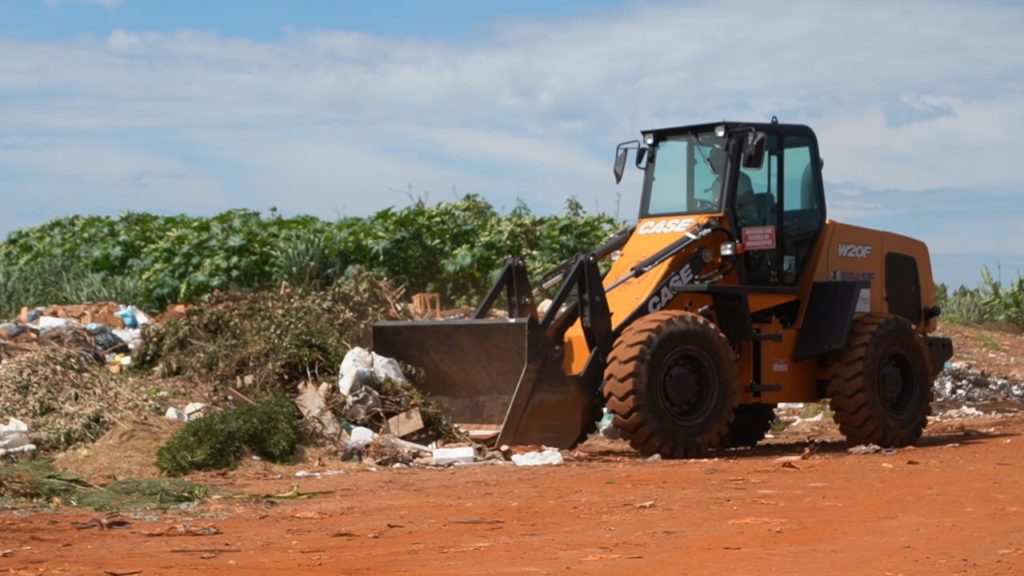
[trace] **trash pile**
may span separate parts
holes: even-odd
[[[373,322],[384,319],[408,319],[412,313],[402,300],[402,290],[367,272],[357,272],[326,290],[310,292],[285,288],[275,292],[215,292],[206,302],[175,306],[154,320],[134,307],[110,303],[26,309],[15,320],[0,325],[0,426],[5,426],[1,454],[30,451],[55,452],[98,440],[118,422],[129,422],[160,414],[185,425],[175,438],[164,443],[157,460],[164,473],[182,474],[195,467],[233,466],[245,452],[278,459],[290,459],[296,443],[312,436],[337,449],[340,458],[382,465],[462,465],[510,461],[512,450],[491,451],[471,441],[416,385],[424,376],[419,370],[359,347],[369,343]],[[561,453],[539,447],[515,448],[518,465],[561,464]],[[313,435],[294,434],[283,422],[290,422]],[[273,400],[284,398],[287,410]]]
[[[380,465],[410,464],[426,456],[438,459],[453,458],[474,461],[476,450],[466,435],[457,429],[438,406],[424,396],[406,376],[419,377],[418,372],[407,365],[404,369],[396,360],[378,355],[360,347],[355,347],[347,352],[340,365],[337,388],[329,384],[314,385],[309,383],[301,383],[296,404],[307,420],[322,437],[340,445],[343,460],[360,460],[367,458]]]
[[[142,330],[152,321],[145,313],[134,307],[110,302],[69,306],[53,306],[46,308],[24,308],[14,321],[0,323],[0,362],[31,350],[38,346],[54,346],[67,349],[73,349],[101,364],[107,364],[112,372],[118,372],[121,368],[131,364],[130,352],[142,342]]]
[[[955,362],[946,366],[936,379],[933,388],[936,400],[942,400],[958,402],[973,402],[1024,401],[1024,383],[1014,380],[997,377],[967,363],[961,362]]]
[[[470,441],[469,436],[453,424],[442,409],[421,393],[412,381],[422,377],[415,369],[360,347],[354,347],[345,356],[340,367],[337,389],[330,385],[299,384],[299,395],[295,401],[306,420],[317,433],[340,447],[343,461],[358,461],[387,466],[436,466],[505,463],[507,458],[519,466],[556,465],[564,461],[560,452],[554,448],[514,453],[506,446],[503,451],[488,451],[485,446]]]

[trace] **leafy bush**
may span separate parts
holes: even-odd
[[[983,299],[983,305],[986,311],[986,319],[999,322],[1005,322],[1019,326],[1024,326],[1024,280],[1019,273],[1011,283],[1005,288],[1000,281],[993,278],[987,267],[982,267],[983,285],[981,291]]]
[[[243,405],[231,411],[214,414],[189,422],[175,437],[159,448],[157,455],[157,466],[162,472],[177,477],[193,470],[227,468],[233,467],[241,456],[244,448],[248,448],[258,455],[274,462],[284,461],[293,455],[300,440],[299,413],[291,401],[282,396],[275,396],[252,405]]]
[[[389,278],[415,292],[438,291],[448,303],[477,302],[506,258],[525,255],[535,274],[576,253],[594,248],[619,226],[609,216],[584,214],[578,202],[570,199],[565,215],[536,216],[522,203],[505,216],[479,197],[470,194],[456,201],[385,209],[366,218],[344,218],[331,223],[311,216],[285,218],[273,211],[267,218],[251,210],[233,210],[208,218],[127,213],[119,217],[76,216],[54,220],[41,226],[12,232],[0,246],[0,315],[11,316],[22,307],[107,299],[135,304],[149,311],[161,311],[171,302],[195,302],[216,291],[278,289],[284,283],[302,292],[329,287],[358,266]]]

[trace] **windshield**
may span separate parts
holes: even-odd
[[[674,136],[661,141],[653,147],[651,159],[647,168],[650,175],[645,183],[644,200],[644,216],[651,216],[683,214],[714,213],[721,211],[721,192],[725,167],[725,140],[711,133]]]

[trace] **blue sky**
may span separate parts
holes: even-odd
[[[974,286],[981,265],[1001,266],[1006,277],[1024,268],[1024,169],[1024,8],[1024,2],[895,2],[598,1],[281,2],[114,0],[0,0],[0,234],[73,213],[117,214],[126,210],[202,214],[238,207],[322,216],[361,215],[420,196],[436,201],[477,192],[499,207],[511,208],[520,197],[539,213],[557,212],[572,194],[588,208],[631,218],[636,211],[639,178],[631,174],[616,188],[609,173],[613,146],[646,128],[726,119],[798,122],[814,126],[822,145],[830,218],[917,236],[930,244],[937,280]]]

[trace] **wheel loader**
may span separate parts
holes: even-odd
[[[836,422],[850,443],[899,448],[920,438],[930,412],[933,379],[952,355],[951,340],[932,336],[939,315],[926,245],[908,237],[840,223],[827,218],[818,142],[810,127],[779,123],[774,117],[770,123],[725,122],[651,130],[617,147],[612,173],[621,182],[630,154],[644,178],[638,221],[589,253],[577,255],[540,277],[534,290],[523,258],[511,258],[471,319],[377,323],[372,331],[375,351],[425,369],[424,390],[446,408],[461,426],[498,444],[536,444],[567,448],[584,439],[607,409],[624,438],[641,454],[677,458],[698,456],[714,450],[756,445],[770,429],[778,403],[829,401]],[[503,295],[508,317],[495,318],[489,313]],[[546,309],[538,310],[537,299],[545,290],[554,295]]]

